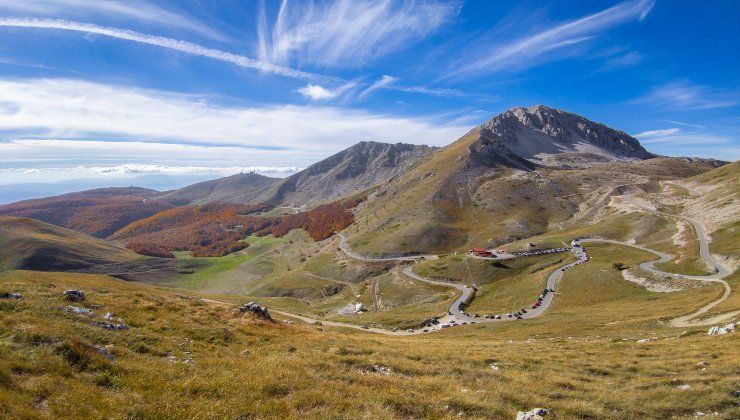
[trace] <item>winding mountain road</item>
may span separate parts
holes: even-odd
[[[546,284],[546,290],[554,290],[566,270],[590,260],[581,243],[605,243],[631,247],[655,254],[658,259],[641,263],[640,268],[658,275],[677,277],[699,281],[722,284],[725,290],[721,297],[689,314],[675,318],[669,324],[674,327],[689,327],[711,324],[734,318],[740,314],[740,310],[718,315],[702,321],[690,321],[707,312],[727,299],[731,292],[731,286],[722,279],[732,272],[715,260],[709,252],[708,239],[703,226],[699,221],[686,217],[664,213],[633,203],[643,210],[684,220],[692,224],[699,240],[701,258],[715,270],[713,274],[702,276],[683,275],[661,271],[655,268],[655,264],[673,260],[673,255],[635,244],[607,239],[594,238],[575,240],[570,250],[577,256],[577,261],[560,266],[549,274]],[[341,322],[320,320],[277,310],[272,311],[285,316],[296,318],[308,323],[315,323],[319,322],[323,325],[356,329],[387,335],[404,336],[424,333],[466,323],[490,323],[512,321],[518,318],[501,314],[499,319],[473,317],[466,314],[461,308],[461,304],[467,303],[474,295],[474,289],[468,285],[434,280],[413,272],[413,265],[408,265],[401,271],[406,276],[431,285],[453,288],[460,292],[460,296],[453,302],[446,315],[438,319],[439,323],[432,326],[406,331],[394,331]],[[396,257],[367,257],[350,250],[345,235],[338,233],[340,239],[339,248],[347,257],[366,262],[388,262],[392,261],[405,263],[439,259],[437,255],[420,255]],[[542,299],[539,306],[533,308],[528,305],[526,313],[519,312],[520,319],[530,319],[541,315],[549,308],[553,301],[553,293],[544,293],[539,297]]]
[[[337,233],[340,239],[339,245],[339,249],[350,258],[366,262],[404,262],[428,260],[433,260],[438,259],[438,256],[432,254],[395,257],[370,257],[364,256],[351,250],[347,244],[347,238],[341,233]]]

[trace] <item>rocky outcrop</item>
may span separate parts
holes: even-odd
[[[728,324],[724,327],[716,326],[712,326],[708,331],[708,335],[722,335],[730,333],[735,331],[735,324],[733,323],[729,323],[731,324]]]
[[[267,308],[260,305],[254,302],[249,302],[242,305],[235,309],[239,312],[244,313],[250,312],[261,318],[270,321],[274,321],[270,314]]]
[[[77,290],[67,290],[62,293],[62,296],[67,300],[73,302],[79,302],[84,301],[85,297],[85,295],[83,291]]]
[[[542,420],[549,414],[549,410],[542,408],[535,408],[527,412],[521,412],[521,411],[517,413],[516,420]]]
[[[0,299],[23,299],[23,297],[22,295],[18,293],[7,292],[4,292],[0,293]]]

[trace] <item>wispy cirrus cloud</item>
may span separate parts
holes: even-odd
[[[612,57],[606,60],[606,68],[610,69],[630,67],[634,66],[638,64],[643,61],[644,55],[638,52],[634,51],[630,51],[623,54]]]
[[[740,158],[740,146],[732,136],[696,129],[673,128],[668,128],[645,131],[634,135],[638,139],[652,151],[661,154],[685,156],[718,157],[728,160],[734,160]]]
[[[672,120],[665,120],[665,122],[681,126],[690,127],[701,128],[705,128],[705,126],[703,125],[696,124],[683,122]]]
[[[303,79],[315,79],[328,77],[283,66],[265,62],[217,49],[210,48],[186,41],[151,35],[125,29],[115,28],[86,23],[54,19],[20,18],[0,18],[0,27],[11,27],[73,31],[110,37],[169,49],[192,55],[205,57],[229,63],[240,67],[253,69],[292,78]]]
[[[639,139],[651,139],[673,135],[681,130],[677,128],[668,128],[670,129],[651,130],[639,133],[632,136]]]
[[[358,98],[362,99],[366,97],[373,92],[379,89],[386,88],[391,85],[395,83],[400,79],[396,77],[388,75],[384,75],[358,94]]]
[[[0,110],[0,131],[8,138],[106,139],[111,138],[123,140],[161,142],[165,140],[172,142],[275,149],[336,151],[362,140],[397,141],[419,141],[436,145],[446,144],[462,135],[470,127],[447,124],[435,118],[416,117],[412,118],[390,116],[363,110],[321,106],[267,105],[254,107],[220,106],[209,102],[207,97],[115,86],[70,79],[40,79],[0,80],[3,106]]]
[[[566,53],[574,54],[573,48],[581,46],[607,29],[632,21],[642,21],[649,13],[654,5],[654,0],[633,0],[621,3],[600,12],[554,26],[536,33],[502,42],[498,37],[492,42],[488,42],[485,38],[474,40],[468,49],[443,78],[459,77],[472,77],[504,70],[519,70],[559,58]],[[519,22],[518,27],[534,26]],[[481,45],[488,43],[487,47]],[[499,30],[495,35],[500,35]]]
[[[493,101],[497,99],[494,95],[475,93],[470,93],[456,89],[425,86],[411,86],[399,84],[400,78],[388,75],[384,75],[368,86],[357,95],[357,99],[364,99],[372,93],[380,89],[409,93],[421,94],[431,96],[446,98],[475,98],[480,100]]]
[[[737,92],[720,91],[707,86],[699,85],[684,80],[670,83],[654,87],[644,96],[635,100],[634,102],[659,107],[666,109],[695,110],[719,108],[731,107],[738,104],[739,96]]]
[[[116,18],[128,18],[147,23],[185,29],[192,31],[216,40],[223,41],[227,39],[224,35],[194,17],[189,16],[166,9],[146,1],[136,0],[121,1],[59,0],[0,0],[0,11],[11,13],[19,13],[57,17],[83,17],[102,16]]]
[[[258,30],[258,51],[260,60],[286,65],[293,62],[315,64],[327,67],[359,67],[374,59],[406,48],[411,44],[427,37],[458,14],[460,7],[459,2],[444,2],[428,0],[417,0],[395,1],[339,0],[334,2],[309,0],[304,2],[291,3],[287,0],[283,0],[273,25],[268,25],[264,4],[260,3]]]
[[[107,27],[94,24],[55,19],[27,18],[0,18],[0,27],[11,27],[53,30],[62,30],[92,34],[160,47],[192,55],[204,57],[229,63],[240,67],[247,68],[295,79],[322,80],[341,85],[335,88],[330,88],[314,83],[308,85],[299,89],[300,93],[313,100],[327,100],[336,98],[342,94],[356,87],[369,86],[355,80],[349,81],[337,77],[322,75],[263,61],[181,40],[147,34],[120,28]],[[387,79],[393,76],[384,76],[385,80],[381,77],[380,84],[374,83],[370,85],[371,90],[367,90],[365,96],[374,90],[385,88],[410,93],[417,93],[431,96],[463,98],[475,96],[456,89],[427,87],[423,86],[404,86],[394,85],[397,78]]]

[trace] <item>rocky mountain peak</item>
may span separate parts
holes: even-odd
[[[589,155],[596,157],[600,160],[606,159],[613,160],[647,159],[655,156],[643,148],[638,140],[621,131],[613,129],[603,124],[591,121],[579,115],[541,105],[527,107],[515,107],[497,115],[480,126],[481,143],[475,147],[480,151],[480,146],[486,145],[489,151],[493,150],[497,153],[510,154],[533,163],[546,164],[555,155],[574,153],[584,156]]]

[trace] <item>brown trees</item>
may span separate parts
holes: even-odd
[[[247,244],[240,240],[252,234],[260,236],[271,234],[277,237],[283,236],[293,229],[300,228],[305,229],[314,240],[322,240],[331,236],[334,231],[341,230],[353,223],[354,217],[350,209],[365,199],[361,197],[322,205],[310,210],[290,215],[274,216],[257,216],[252,213],[267,211],[270,207],[264,204],[254,205],[240,205],[228,203],[212,203],[200,206],[191,205],[172,208],[135,222],[118,231],[113,237],[117,239],[128,239],[141,249],[189,250],[193,256],[221,256],[246,248]]]

